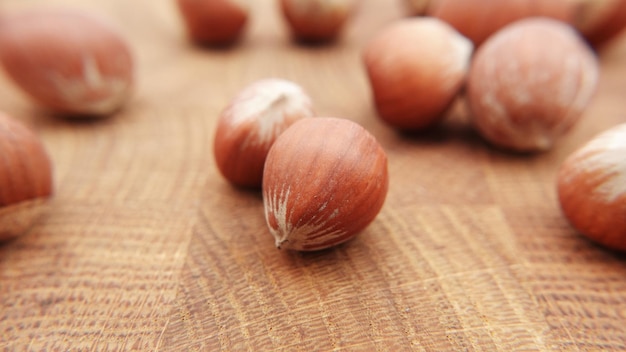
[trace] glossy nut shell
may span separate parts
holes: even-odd
[[[350,240],[373,221],[383,205],[388,187],[387,156],[377,140],[361,126],[346,119],[328,118],[302,119],[295,123],[279,137],[269,152],[265,167],[263,183],[263,197],[266,221],[277,247],[303,251],[321,250]]]

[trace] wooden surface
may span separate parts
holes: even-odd
[[[601,53],[602,75],[598,93],[578,127],[551,152],[533,156],[512,155],[489,148],[469,127],[461,104],[441,128],[426,135],[401,136],[380,122],[374,113],[359,53],[364,43],[383,25],[404,15],[399,1],[365,0],[342,40],[328,47],[302,47],[290,42],[273,0],[254,1],[254,14],[243,41],[232,49],[215,51],[192,46],[186,39],[173,1],[134,0],[7,0],[0,3],[2,12],[53,4],[67,4],[104,13],[120,25],[132,44],[138,65],[136,94],[124,111],[108,119],[91,122],[68,121],[47,115],[17,91],[4,75],[0,76],[0,109],[33,125],[44,141],[55,164],[55,192],[48,215],[25,236],[0,246],[0,349],[21,351],[118,350],[158,351],[217,350],[353,351],[392,350],[474,351],[626,350],[626,257],[591,244],[571,229],[560,213],[555,196],[554,177],[558,164],[584,141],[605,128],[626,120],[626,39],[616,42]],[[233,189],[219,176],[213,162],[212,143],[216,117],[232,96],[247,83],[270,76],[295,80],[311,94],[320,115],[345,117],[361,123],[379,139],[389,155],[390,189],[386,204],[376,221],[356,239],[333,250],[304,254],[276,250],[264,222],[260,194]]]

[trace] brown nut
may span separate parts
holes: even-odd
[[[46,151],[38,136],[28,128],[16,120],[0,112],[0,155],[2,155],[2,162],[0,162],[0,242],[20,236],[30,228],[42,213],[45,202],[52,194],[52,169],[50,160]]]
[[[374,137],[359,125],[349,120],[333,118],[300,119],[278,137],[267,157],[263,180],[263,197],[266,221],[278,247],[302,251],[312,251],[331,247],[351,239],[373,221],[383,205],[388,187],[387,157],[384,151]]]
[[[626,251],[626,124],[621,124],[601,133],[568,157],[561,166],[557,178],[557,187],[559,200],[563,213],[573,226],[585,236],[603,245],[616,250]]]
[[[445,22],[431,18],[421,17],[401,20],[385,28],[368,43],[363,52],[363,58],[371,87],[374,101],[379,117],[388,124],[399,129],[414,130],[426,128],[440,121],[464,84],[469,67],[473,47],[471,43]]]
[[[337,38],[351,15],[356,4],[356,0],[280,0],[281,9],[285,19],[294,37],[298,40],[306,42],[318,42],[329,41]]]
[[[502,148],[525,152],[546,151],[577,122],[594,94],[599,74],[598,64],[593,52],[571,26],[558,21],[544,18],[521,20],[506,27],[494,35],[477,50],[469,73],[467,96],[472,115],[472,122],[482,136],[491,143]]]
[[[263,168],[268,151],[277,137],[295,121],[303,118],[314,117],[311,100],[301,87],[292,82],[280,79],[264,79],[251,84],[238,94],[220,115],[214,141],[214,153],[217,165],[223,176],[235,185],[246,187],[260,188],[262,183]]]
[[[4,17],[0,25],[0,60],[9,75],[22,90],[40,104],[56,113],[79,116],[91,116],[108,115],[121,108],[129,97],[133,82],[134,67],[129,47],[124,39],[116,29],[105,20],[85,12],[74,10],[33,10]]]
[[[189,36],[194,41],[202,45],[221,46],[232,44],[240,38],[248,21],[248,3],[243,0],[177,0],[177,4],[180,11]]]

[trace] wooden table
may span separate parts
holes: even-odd
[[[626,350],[626,257],[590,243],[574,231],[562,216],[555,195],[555,172],[560,162],[582,143],[603,129],[626,120],[626,39],[615,42],[601,52],[602,75],[598,93],[578,127],[549,153],[523,156],[496,151],[481,140],[470,128],[461,104],[439,130],[424,135],[402,136],[379,121],[374,111],[359,52],[366,41],[384,25],[404,15],[399,1],[365,0],[341,41],[332,46],[306,47],[291,43],[274,1],[254,1],[254,14],[243,41],[229,50],[210,50],[189,44],[173,1],[134,0],[7,0],[0,3],[2,12],[62,3],[103,13],[119,24],[133,46],[138,67],[136,93],[124,111],[104,120],[81,122],[55,118],[34,106],[4,75],[0,76],[0,109],[34,126],[43,139],[55,164],[55,194],[46,217],[27,234],[0,247],[0,350],[28,350],[249,351],[404,350],[460,351],[465,350]],[[319,114],[350,118],[374,133],[389,154],[390,188],[386,204],[374,223],[356,239],[337,248],[314,253],[296,253],[277,250],[265,225],[260,194],[234,189],[216,172],[211,145],[217,116],[236,92],[252,81],[270,76],[290,79],[302,85],[314,99]]]

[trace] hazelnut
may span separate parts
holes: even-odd
[[[181,14],[188,33],[191,39],[199,44],[217,46],[223,46],[232,44],[241,37],[248,20],[248,2],[244,0],[177,0],[178,7]]]
[[[280,0],[281,9],[285,19],[295,39],[306,42],[322,42],[336,39],[350,17],[355,7],[356,0]]]
[[[129,96],[133,79],[133,63],[128,45],[117,30],[105,20],[77,10],[32,10],[4,17],[0,25],[0,60],[9,75],[22,90],[40,104],[56,113],[79,116],[94,116],[111,114],[120,108]]]
[[[263,197],[266,220],[277,247],[301,251],[310,251],[328,248],[351,239],[372,222],[383,205],[388,187],[387,156],[374,137],[358,124],[345,119],[320,118],[299,120],[280,135],[270,150],[266,162],[263,179]]]
[[[432,5],[428,8],[427,15],[438,18],[450,24],[467,37],[477,46],[481,45],[487,38],[505,26],[518,20],[530,17],[548,17],[567,22],[571,21],[573,14],[573,7],[569,0],[497,0],[493,1],[479,0],[432,0]]]
[[[34,223],[43,211],[45,202],[52,195],[52,176],[51,163],[45,149],[38,136],[28,128],[16,120],[0,112],[0,154],[2,158],[0,165],[0,242],[20,236],[26,232]]]
[[[626,123],[614,127],[600,134],[569,156],[560,167],[557,177],[557,187],[559,200],[563,213],[572,225],[585,236],[607,247],[618,250],[626,251]]]
[[[263,79],[248,86],[239,93],[235,97],[220,115],[214,141],[214,154],[218,168],[225,178],[234,184],[239,186],[260,188],[263,174],[263,168],[268,151],[275,140],[283,131],[298,119],[313,117],[312,102],[308,95],[295,83],[280,79]]]
[[[593,47],[599,47],[608,42],[622,32],[626,26],[626,1],[620,0],[571,0],[574,4],[576,9],[573,24],[589,42]]]
[[[414,130],[426,128],[440,121],[443,117],[445,112],[457,96],[465,81],[473,48],[472,44],[449,25],[437,19],[423,17],[400,20],[386,27],[367,44],[363,52],[363,59],[371,87],[374,101],[379,117],[390,125],[401,129]]]
[[[527,152],[547,150],[577,122],[594,94],[599,74],[598,64],[593,52],[571,26],[555,20],[539,18],[521,20],[504,28],[493,36],[478,49],[474,57],[468,80],[467,97],[472,115],[471,120],[480,134],[494,145],[513,150]]]

